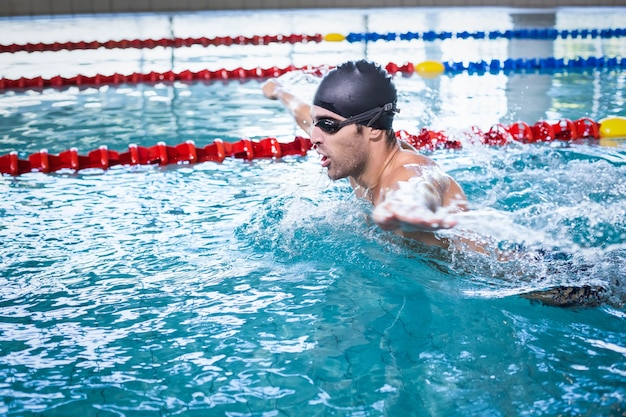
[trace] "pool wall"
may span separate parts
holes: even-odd
[[[205,10],[240,10],[273,9],[327,8],[332,7],[349,8],[388,7],[478,7],[489,6],[529,8],[546,8],[580,6],[626,6],[626,0],[387,0],[383,2],[376,0],[183,0],[179,1],[163,0],[111,0],[107,1],[95,0],[58,0],[52,1],[30,0],[5,0],[0,3],[0,16],[60,15],[73,14],[154,12],[198,11]]]

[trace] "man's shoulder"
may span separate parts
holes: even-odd
[[[436,163],[431,159],[426,156],[420,154],[416,151],[402,149],[398,157],[397,166],[399,168],[408,165],[416,165],[422,167],[431,167],[436,166]]]
[[[387,187],[400,181],[408,181],[409,179],[422,176],[425,169],[432,167],[436,167],[436,164],[429,158],[412,151],[406,151],[402,150],[398,155],[393,162],[392,169],[387,170],[385,177],[382,181]]]

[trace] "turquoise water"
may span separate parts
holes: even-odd
[[[626,292],[626,149],[586,143],[488,148],[466,144],[463,150],[431,154],[465,188],[474,211],[459,226],[485,234],[504,245],[519,243],[531,249],[547,247],[573,254],[570,261],[513,262],[502,264],[480,254],[442,253],[413,245],[378,230],[367,221],[370,207],[354,198],[346,181],[329,182],[314,152],[305,157],[158,167],[145,166],[1,177],[0,189],[0,415],[15,416],[208,416],[468,416],[555,415],[618,416],[626,412]],[[7,91],[0,94],[0,155],[16,149],[22,159],[44,147],[55,154],[76,145],[81,154],[103,145],[123,152],[130,142],[149,147],[162,140],[173,145],[192,138],[201,147],[219,137],[229,141],[274,136],[289,142],[297,132],[283,108],[262,98],[259,80],[233,82]],[[395,78],[401,92],[397,127],[416,132],[423,126],[443,129],[465,141],[463,131],[475,124],[485,128],[499,122],[625,115],[626,76],[623,72],[597,71],[551,74],[467,75],[425,80],[417,76]],[[2,75],[11,78],[39,73],[133,72],[134,65],[148,71],[169,68],[242,66],[329,63],[362,55],[385,62],[461,56],[472,60],[535,54],[625,55],[623,40],[403,43],[360,45],[313,45],[141,51],[110,51],[3,55]],[[509,10],[392,10],[383,11],[283,13],[273,30],[284,33],[351,30],[380,30],[394,18],[395,29],[428,30],[472,29],[507,28],[519,20],[563,27],[587,27],[596,20],[617,28],[626,11],[564,9],[555,14],[514,13]],[[251,13],[116,17],[120,37],[155,36],[173,29],[176,34],[266,32]],[[553,308],[530,302],[516,294],[554,284],[600,284],[609,289],[610,301],[596,308]],[[9,20],[7,35],[27,41],[43,36],[85,37],[98,30],[87,17],[71,19],[72,31],[64,18]],[[289,74],[283,80],[305,97],[313,93],[317,79],[309,74]]]

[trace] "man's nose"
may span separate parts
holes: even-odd
[[[318,145],[322,143],[324,136],[324,135],[320,128],[313,126],[313,128],[311,131],[311,141],[314,148],[318,146]]]

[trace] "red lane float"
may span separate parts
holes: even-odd
[[[248,37],[244,36],[238,36],[232,37],[228,36],[209,38],[205,37],[193,38],[167,38],[157,39],[111,40],[103,42],[97,41],[62,42],[14,44],[0,45],[0,53],[31,52],[55,52],[63,50],[90,50],[102,48],[107,49],[153,49],[157,47],[165,47],[172,48],[189,47],[194,45],[211,46],[254,45],[267,45],[273,43],[291,44],[312,42],[319,43],[324,40],[324,36],[320,34],[307,35],[303,34],[292,34],[290,35],[257,35]]]
[[[270,137],[257,141],[246,139],[232,143],[216,139],[213,143],[201,148],[196,147],[192,140],[173,146],[169,146],[162,142],[152,147],[143,147],[131,144],[127,152],[119,153],[108,149],[104,146],[90,152],[85,156],[79,155],[76,148],[72,148],[57,155],[53,155],[44,150],[30,155],[27,160],[19,160],[16,151],[0,156],[0,173],[16,176],[25,173],[35,171],[47,173],[67,169],[75,171],[91,168],[95,168],[104,170],[117,165],[148,165],[153,164],[164,165],[182,163],[196,163],[209,161],[222,162],[228,157],[250,160],[257,158],[280,158],[290,155],[304,156],[311,148],[311,142],[307,139],[300,137],[289,143],[281,143],[275,138]]]
[[[231,70],[223,69],[212,71],[206,69],[196,72],[185,70],[181,72],[167,71],[162,73],[154,71],[147,73],[134,73],[126,75],[117,73],[110,75],[104,75],[98,74],[94,76],[79,75],[72,77],[55,76],[50,78],[44,78],[40,76],[32,78],[23,77],[15,79],[0,78],[0,90],[54,87],[58,88],[68,86],[90,86],[151,83],[183,81],[183,82],[196,81],[211,81],[278,77],[288,72],[295,71],[302,71],[321,76],[323,67],[306,66],[300,67],[291,65],[281,68],[277,67],[244,69],[240,67]]]
[[[192,140],[173,146],[168,146],[163,141],[152,147],[143,147],[131,144],[127,152],[119,153],[108,149],[104,146],[90,152],[86,156],[80,155],[75,147],[53,156],[45,150],[29,155],[28,160],[20,160],[16,151],[0,156],[0,173],[15,176],[34,171],[47,173],[65,169],[76,171],[90,168],[107,169],[116,165],[164,165],[181,163],[222,162],[228,157],[249,160],[260,158],[280,158],[291,155],[305,156],[313,146],[309,139],[297,136],[293,142],[282,143],[272,136],[259,140],[243,139],[237,142],[225,142],[218,138],[212,143],[201,148],[196,147]],[[512,142],[530,143],[589,139],[596,140],[601,138],[600,129],[601,125],[588,117],[573,121],[565,119],[552,123],[540,121],[531,126],[523,122],[517,122],[507,126],[496,124],[485,132],[473,126],[465,135],[467,142],[492,146],[502,146]],[[418,135],[411,134],[404,130],[397,131],[396,136],[420,150],[431,151],[446,149],[460,149],[462,145],[461,141],[448,137],[443,131],[435,131],[423,128]]]
[[[596,140],[600,139],[600,124],[589,118],[585,117],[574,121],[565,119],[552,123],[545,121],[540,121],[531,126],[523,122],[517,122],[507,126],[500,124],[493,125],[486,133],[474,125],[465,135],[468,142],[492,146],[502,146],[512,142],[530,143],[590,139]],[[424,129],[417,135],[413,135],[403,130],[396,132],[397,137],[407,142],[418,149],[431,151],[441,149],[460,149],[462,145],[461,141],[448,138],[444,132]]]
[[[247,69],[240,67],[233,69],[220,69],[213,71],[206,69],[195,72],[188,70],[177,72],[172,71],[124,74],[116,73],[109,75],[97,74],[93,76],[78,75],[71,77],[54,76],[50,78],[39,76],[31,78],[23,77],[16,79],[0,78],[0,91],[4,90],[40,88],[59,88],[69,86],[91,86],[170,82],[213,81],[260,79],[278,77],[292,71],[301,71],[322,77],[324,71],[334,68],[328,65],[314,66],[309,65],[300,67],[290,65],[282,68],[276,66],[265,68],[256,67]],[[398,65],[394,63],[388,63],[385,68],[392,75],[399,73],[409,76],[416,71],[414,64],[409,62],[402,65]]]

